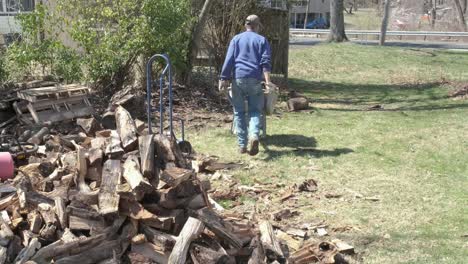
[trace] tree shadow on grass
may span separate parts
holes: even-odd
[[[439,82],[430,82],[418,84],[393,84],[389,85],[375,84],[357,84],[309,81],[300,79],[290,79],[293,87],[297,90],[306,94],[314,103],[328,105],[323,109],[334,111],[367,111],[369,107],[379,104],[384,106],[380,111],[419,111],[445,109],[464,108],[468,108],[468,102],[457,103],[449,101],[448,88],[447,92],[439,90],[447,83]]]
[[[309,137],[301,135],[287,134],[279,134],[275,135],[269,135],[261,140],[261,144],[264,149],[264,152],[267,156],[266,161],[277,159],[283,156],[287,156],[312,157],[318,158],[330,156],[336,157],[344,154],[348,154],[354,152],[352,149],[346,148],[337,148],[330,150],[317,149],[317,140],[313,137]],[[272,146],[283,148],[289,148],[285,150],[274,150],[270,148]]]

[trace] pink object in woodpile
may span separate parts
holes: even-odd
[[[11,154],[7,152],[0,152],[0,179],[5,180],[12,178],[14,174],[14,163]]]

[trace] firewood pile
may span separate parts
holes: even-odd
[[[116,130],[103,130],[100,123],[94,118],[76,120],[82,133],[67,135],[53,134],[46,128],[22,138],[40,145],[37,155],[30,158],[28,164],[18,168],[14,179],[0,184],[0,263],[222,263],[336,263],[340,255],[338,246],[331,242],[321,242],[309,243],[293,253],[277,237],[271,224],[267,221],[253,222],[238,216],[218,211],[219,205],[207,196],[210,185],[209,181],[200,178],[192,167],[187,154],[181,152],[174,139],[161,135],[146,135],[144,125],[136,125],[130,114],[121,106],[115,110]],[[199,171],[205,165],[193,161]]]

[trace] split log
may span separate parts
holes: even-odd
[[[43,143],[45,135],[46,136],[50,134],[49,130],[47,127],[43,127],[29,139],[28,140],[28,141],[26,142],[35,144],[40,145]]]
[[[55,197],[55,212],[58,218],[60,225],[61,229],[64,229],[69,226],[67,224],[68,221],[65,203],[64,201],[65,200],[60,197]]]
[[[146,135],[148,136],[143,136],[139,137],[138,142],[139,140],[139,150],[141,162],[141,171],[144,177],[150,179],[156,176],[155,171],[155,162],[154,164],[155,156],[155,152],[154,135]]]
[[[85,183],[85,178],[87,174],[87,169],[88,167],[86,155],[86,150],[82,147],[78,145],[73,141],[72,140],[73,146],[74,144],[76,150],[77,158],[76,157],[77,162],[78,180],[77,179],[78,185],[78,189],[82,192],[89,192],[90,190],[89,186]]]
[[[85,230],[94,232],[98,232],[104,230],[106,226],[104,221],[103,219],[97,220],[85,218],[78,217],[70,214],[69,219],[69,223],[68,223],[70,230]]]
[[[146,243],[142,244],[138,244],[140,245],[132,244],[131,251],[133,253],[141,255],[157,263],[168,263],[169,253],[163,251],[159,248],[151,243]]]
[[[97,205],[99,202],[99,198],[100,190],[92,191],[88,193],[82,193],[78,191],[74,190],[71,190],[69,193],[69,199],[72,201],[79,201],[86,204],[91,205]]]
[[[121,143],[118,132],[114,130],[112,130],[111,135],[110,137],[106,139],[105,155],[111,157],[112,159],[116,159],[121,157],[124,153],[124,151],[121,146]]]
[[[15,260],[15,263],[17,264],[21,264],[25,263],[33,257],[37,250],[41,248],[41,244],[39,243],[38,238],[33,238],[30,243],[28,247],[24,248],[19,254]]]
[[[116,123],[117,127],[117,131],[120,137],[121,142],[124,149],[127,152],[134,150],[138,145],[138,140],[136,127],[134,121],[129,113],[126,109],[121,106],[118,106],[115,112]]]
[[[120,254],[122,250],[121,247],[121,240],[113,240],[109,241],[105,241],[94,247],[89,249],[85,252],[62,258],[53,263],[60,264],[93,264],[98,262],[112,257],[116,254]]]
[[[336,248],[333,244],[326,242],[317,243],[313,242],[306,245],[299,250],[294,253],[289,259],[289,261],[295,264],[299,264],[318,263],[318,262],[323,263],[335,263],[335,257],[337,256],[338,252]]]
[[[165,218],[159,217],[153,214],[147,210],[140,204],[137,201],[128,199],[122,198],[120,202],[120,213],[133,219],[138,220],[142,223],[148,226],[164,230],[171,230],[172,226],[172,222],[170,218]]]
[[[203,231],[205,225],[200,221],[194,218],[190,217],[187,221],[182,230],[177,240],[173,250],[168,260],[168,264],[185,264],[186,262],[187,255],[191,242],[197,238]]]
[[[208,228],[211,231],[217,236],[225,241],[235,248],[240,249],[243,245],[243,241],[229,230],[227,227],[227,223],[213,211],[208,208],[204,208],[197,211],[190,211],[190,214],[198,219],[204,223]]]
[[[92,148],[88,150],[88,157],[89,164],[90,166],[94,166],[97,164],[102,164],[103,154],[104,154],[101,148]]]
[[[99,202],[100,213],[104,215],[112,213],[117,213],[119,205],[119,196],[116,192],[116,188],[119,183],[120,185],[121,171],[120,160],[107,160],[104,164],[102,176],[102,180],[99,194],[98,198]]]
[[[0,246],[0,264],[5,264],[7,260],[8,257],[7,252],[7,248],[2,246]]]
[[[161,173],[160,178],[163,181],[167,184],[172,187],[175,187],[181,183],[188,180],[189,179],[193,176],[194,176],[194,171],[175,167],[173,168],[168,168]]]
[[[126,218],[119,218],[115,220],[112,226],[107,228],[101,234],[89,237],[83,239],[79,239],[68,242],[63,241],[59,240],[45,247],[40,249],[34,256],[32,260],[38,263],[51,263],[52,260],[62,256],[67,256],[79,254],[83,252],[87,252],[92,249],[95,248],[102,243],[110,238],[112,238],[120,228],[124,222]]]
[[[1,198],[0,201],[0,210],[3,210],[12,205],[18,202],[18,197],[17,193],[12,193],[6,196]]]
[[[103,152],[106,148],[106,144],[109,137],[97,137],[91,140],[91,148],[94,149],[101,149]]]
[[[165,164],[176,163],[177,167],[184,168],[188,167],[187,163],[176,141],[163,135],[156,135],[154,138],[158,160],[159,164]]]
[[[261,241],[266,255],[269,260],[280,260],[284,259],[284,256],[282,250],[278,241],[274,233],[272,225],[268,221],[264,221],[259,224],[259,228],[261,235]]]
[[[36,212],[33,212],[28,215],[28,218],[30,227],[30,231],[36,234],[38,234],[41,228],[43,223],[42,218],[40,214]]]
[[[54,209],[52,208],[54,207],[49,204],[39,204],[38,207],[40,213],[46,225],[56,225],[57,223],[57,221]]]
[[[204,246],[199,244],[195,244],[190,248],[190,252],[191,260],[192,260],[194,264],[216,263],[233,263],[229,261],[232,259],[227,254],[223,254],[223,253]]]
[[[145,204],[143,207],[147,210],[161,218],[170,220],[170,221],[172,225],[172,232],[173,234],[177,234],[180,232],[184,225],[187,218],[186,214],[184,209],[178,209],[168,210],[159,206],[160,205],[154,204]]]
[[[96,131],[100,130],[101,128],[99,124],[95,118],[78,118],[76,122],[78,126],[80,126],[83,130],[88,136],[94,136]]]
[[[248,261],[248,264],[262,264],[266,263],[265,260],[266,257],[265,254],[261,241],[260,236],[258,236],[252,240],[250,246],[252,248],[254,248],[250,257]]]
[[[138,119],[135,119],[135,123],[136,129],[139,135],[143,134],[143,133],[145,129],[145,122],[142,121]]]
[[[82,218],[93,220],[101,220],[102,218],[102,216],[96,211],[91,208],[82,208],[76,207],[71,204],[66,209],[68,215],[77,217]]]
[[[7,263],[14,263],[15,258],[16,258],[22,249],[23,247],[21,243],[21,238],[17,236],[13,236],[15,237],[11,240],[7,250]]]
[[[153,244],[164,251],[165,252],[171,252],[175,244],[177,237],[171,235],[166,233],[161,232],[153,228],[149,227],[145,225],[141,225],[141,227],[142,231],[148,240]]]
[[[292,98],[288,100],[288,107],[289,111],[296,111],[305,110],[309,108],[309,101],[307,98],[301,97],[297,97],[299,98]]]
[[[354,247],[345,242],[338,239],[335,239],[331,241],[336,247],[338,251],[339,252],[345,254],[351,255],[355,254]]]
[[[7,223],[0,219],[0,246],[8,246],[8,245],[13,238],[14,237],[14,233],[13,232]]]
[[[123,176],[134,192],[142,194],[148,193],[154,190],[150,183],[144,178],[140,171],[140,167],[138,157],[133,155],[128,157],[123,166]]]
[[[301,242],[293,238],[289,235],[281,230],[278,230],[276,236],[279,240],[285,243],[288,247],[290,251],[297,251],[301,248],[302,244]]]

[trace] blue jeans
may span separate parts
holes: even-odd
[[[234,121],[238,139],[238,145],[241,147],[247,147],[249,137],[251,140],[259,138],[261,123],[261,113],[264,102],[264,96],[260,80],[249,78],[245,79],[234,79],[232,86],[232,101],[234,109]],[[247,120],[246,113],[248,114],[249,122],[249,131],[247,131]],[[247,100],[247,105],[245,104],[245,100]]]

